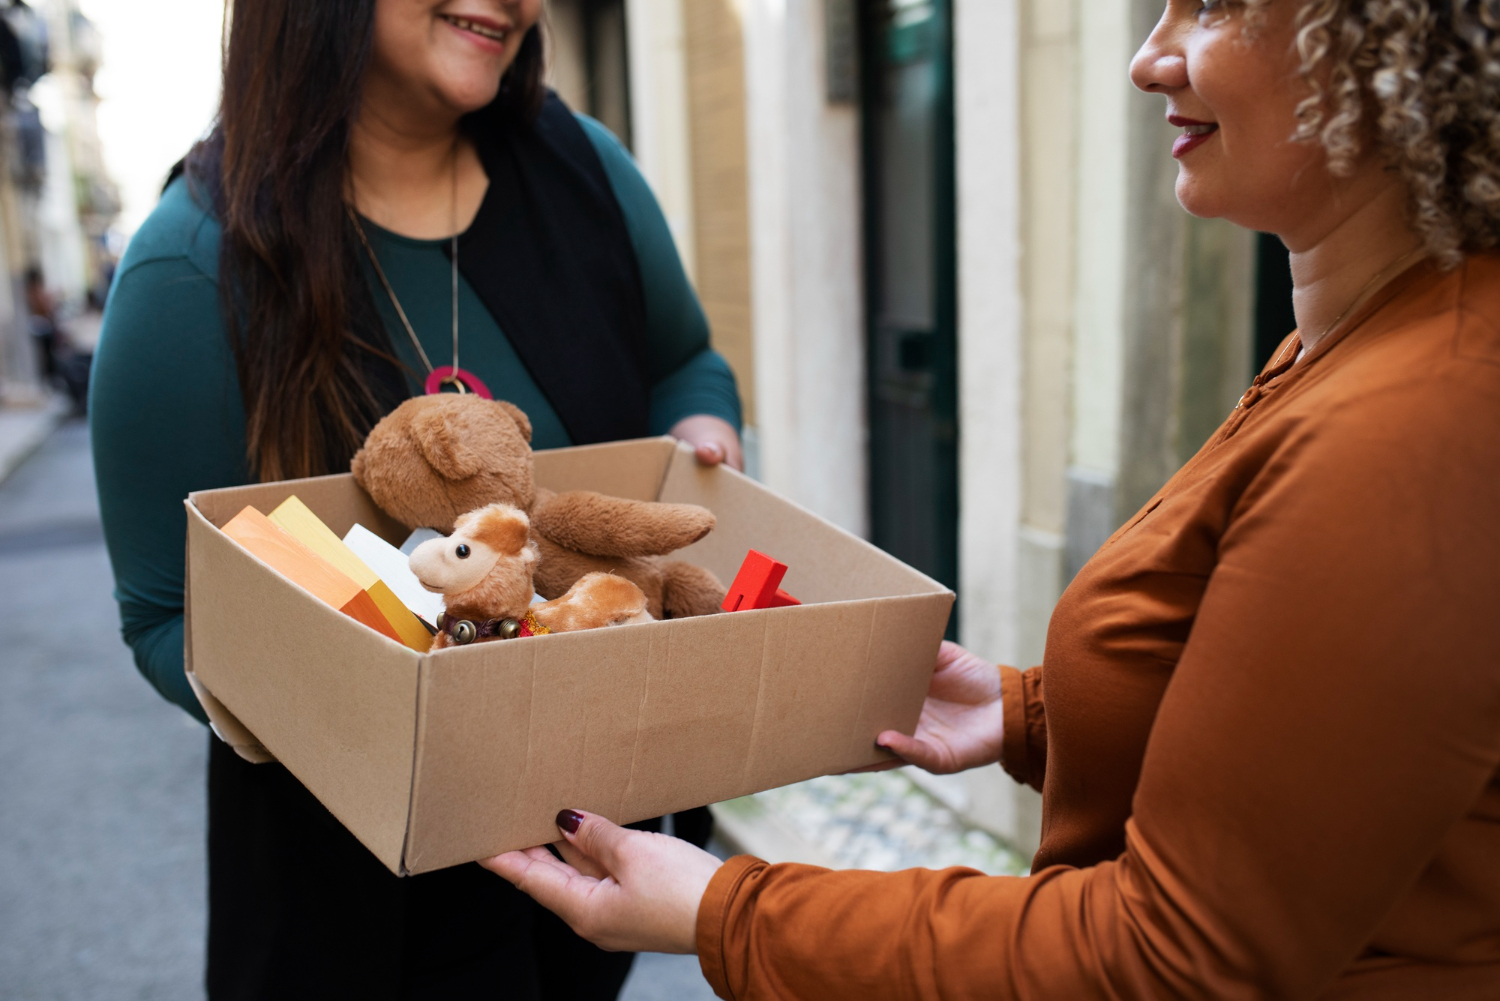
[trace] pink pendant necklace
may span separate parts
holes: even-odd
[[[458,289],[459,285],[457,215],[458,146],[454,147],[450,220],[451,295],[452,309],[452,364],[434,368],[387,277],[352,205],[345,204],[349,216],[379,279],[428,374],[424,386],[425,393],[429,395],[440,393],[450,386],[458,393],[472,392],[484,399],[494,399],[491,393],[479,377],[459,367]]]

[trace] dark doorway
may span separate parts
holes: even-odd
[[[552,16],[574,35],[579,48],[586,89],[580,110],[599,120],[629,148],[632,144],[626,0],[555,0],[551,6]]]
[[[861,6],[861,33],[869,389],[871,520],[873,541],[890,553],[953,588],[958,572],[958,465],[954,120],[950,0],[867,0]]]
[[[1278,346],[1297,326],[1292,307],[1292,282],[1289,263],[1289,252],[1278,236],[1261,232],[1257,237],[1254,338],[1254,371],[1260,372],[1271,358]]]

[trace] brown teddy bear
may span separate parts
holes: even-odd
[[[456,645],[650,621],[645,596],[637,586],[623,578],[605,573],[586,573],[560,598],[533,605],[533,575],[537,560],[535,544],[529,540],[529,520],[521,510],[506,504],[492,504],[459,517],[451,536],[425,542],[412,553],[409,566],[426,589],[444,594],[447,606],[432,646],[434,650]]]
[[[530,421],[522,410],[507,402],[486,400],[473,394],[444,394],[410,398],[376,425],[350,466],[355,478],[383,510],[410,528],[428,527],[449,533],[459,515],[493,503],[509,504],[528,514],[540,557],[535,576],[536,591],[546,599],[558,598],[588,572],[612,573],[636,584],[646,596],[648,609],[655,618],[675,618],[716,613],[726,592],[712,573],[687,563],[660,558],[702,538],[715,526],[714,514],[701,506],[629,500],[583,490],[557,494],[534,485]]]

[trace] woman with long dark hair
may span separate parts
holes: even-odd
[[[183,674],[184,498],[190,490],[342,471],[371,425],[403,399],[426,389],[484,389],[528,412],[539,449],[667,433],[695,444],[701,461],[739,463],[739,402],[731,372],[709,345],[707,327],[658,206],[627,154],[601,125],[574,115],[542,85],[541,0],[260,0],[232,5],[220,116],[132,241],[117,276],[96,359],[92,414],[98,487],[126,638],[143,673],[162,695],[204,721]],[[582,942],[553,917],[473,865],[403,880],[390,874],[279,765],[252,765],[212,739],[209,764],[209,993],[211,998],[615,997],[631,962]]]

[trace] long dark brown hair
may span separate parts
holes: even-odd
[[[345,208],[348,145],[373,44],[375,0],[246,0],[226,5],[227,38],[220,112],[212,133],[189,153],[185,168],[197,195],[211,205],[222,226],[219,271],[221,306],[234,355],[246,418],[247,461],[260,480],[267,481],[330,472],[345,465],[385,406],[371,376],[373,367],[398,365],[384,335],[358,256],[360,248]],[[541,25],[528,33],[494,103],[465,122],[467,128],[504,127],[533,120],[545,96]]]

